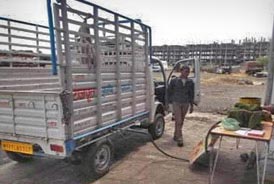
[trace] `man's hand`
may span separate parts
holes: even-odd
[[[190,104],[189,114],[190,112],[190,115],[193,111],[193,104]]]

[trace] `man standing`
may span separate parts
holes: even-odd
[[[174,116],[175,116],[175,128],[174,135],[173,139],[176,141],[178,146],[182,147],[183,145],[183,140],[182,129],[185,117],[188,110],[189,108],[189,113],[193,112],[194,90],[194,83],[190,78],[189,80],[188,76],[190,72],[190,68],[188,66],[184,66],[179,70],[181,71],[181,75],[180,76],[173,79],[171,81],[168,87],[168,95],[170,103],[172,103]]]

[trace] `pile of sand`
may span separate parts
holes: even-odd
[[[203,73],[201,79],[201,84],[209,85],[212,84],[227,84],[244,85],[252,85],[253,83],[253,81],[249,78],[251,77],[243,73],[225,74],[217,74],[207,73]]]

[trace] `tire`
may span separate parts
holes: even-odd
[[[156,114],[153,124],[151,124],[148,128],[148,130],[151,135],[153,139],[154,140],[155,140],[159,138],[163,135],[165,127],[165,123],[164,116],[162,114],[158,113],[159,114]]]
[[[101,177],[108,173],[109,169],[111,165],[113,154],[113,150],[112,145],[108,142],[105,141],[101,143],[96,143],[88,148],[87,152],[84,156],[83,161],[83,166],[82,168],[85,175],[94,179],[100,178]]]
[[[33,159],[32,155],[30,155],[19,153],[6,151],[7,156],[12,160],[15,161],[22,163],[28,162],[32,160]]]

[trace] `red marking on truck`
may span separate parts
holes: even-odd
[[[96,89],[92,88],[88,88],[86,89],[77,89],[73,91],[73,100],[76,100],[74,101],[78,100],[87,99],[88,102],[91,102],[91,99],[94,98],[96,91]]]
[[[9,101],[0,101],[0,107],[9,107]]]
[[[48,127],[56,127],[57,126],[57,122],[51,121],[47,123],[48,125]]]

